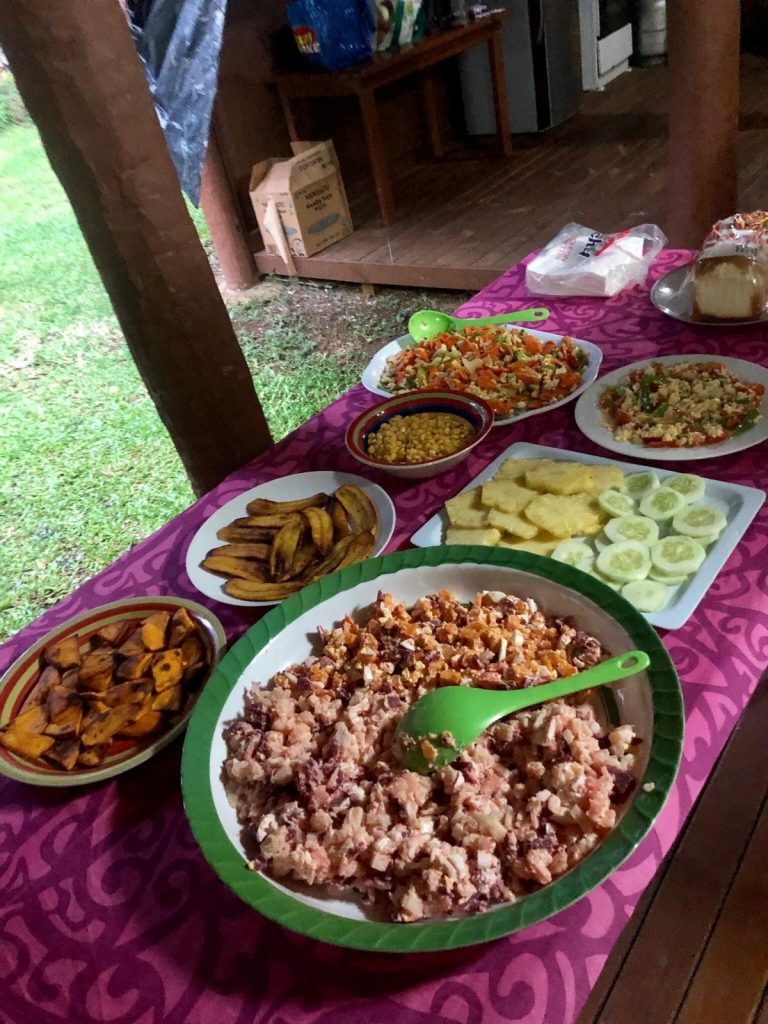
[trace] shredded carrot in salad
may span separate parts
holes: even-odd
[[[497,415],[506,416],[515,412],[540,408],[566,397],[582,383],[582,374],[588,363],[587,354],[568,337],[564,337],[560,345],[540,339],[520,328],[468,327],[459,333],[445,332],[428,341],[407,349],[388,359],[380,381],[381,387],[394,393],[426,389],[447,389],[470,392],[486,399]]]

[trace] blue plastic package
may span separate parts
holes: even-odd
[[[286,9],[287,17],[299,50],[304,57],[314,64],[327,70],[340,70],[371,58],[373,51],[372,42],[376,29],[374,18],[369,0],[291,0]]]

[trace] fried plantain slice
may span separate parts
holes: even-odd
[[[323,492],[318,492],[317,494],[304,498],[291,501],[274,501],[267,499],[255,499],[247,504],[248,514],[252,516],[274,513],[302,511],[308,508],[325,506],[329,499],[329,495]]]
[[[335,570],[346,555],[354,539],[354,534],[349,534],[337,541],[329,553],[313,570],[308,579],[313,581],[326,575]]]
[[[273,531],[281,528],[287,523],[301,517],[301,512],[274,512],[239,518],[233,521],[233,526],[240,528],[252,528],[269,529]]]
[[[260,581],[266,580],[266,569],[262,564],[249,560],[227,556],[215,555],[209,555],[200,563],[202,568],[215,574],[229,578],[235,577]]]
[[[377,525],[377,515],[374,505],[361,488],[355,485],[345,485],[337,489],[334,496],[343,506],[353,527],[356,532],[375,532]]]
[[[271,546],[267,543],[245,543],[235,543],[225,544],[215,548],[208,552],[209,557],[215,556],[220,557],[225,556],[262,562],[268,561],[270,556]]]
[[[302,513],[308,524],[310,529],[313,543],[322,556],[328,554],[333,545],[334,539],[334,523],[330,515],[324,508],[311,507],[306,509]]]
[[[270,543],[274,535],[274,529],[269,529],[260,527],[235,526],[231,524],[217,531],[217,538],[228,543],[255,543],[266,542]]]
[[[347,566],[364,560],[369,557],[373,550],[375,542],[374,536],[372,532],[365,532],[354,535],[347,551],[340,563],[336,567],[337,571]]]
[[[329,511],[334,527],[334,539],[337,541],[351,532],[351,528],[348,515],[343,505],[334,498],[330,504]]]
[[[270,561],[269,565],[271,578],[277,582],[282,582],[288,579],[293,575],[292,566],[306,529],[306,524],[302,516],[298,518],[290,520],[278,533],[275,538],[270,555]]]
[[[262,583],[250,580],[230,579],[224,585],[225,592],[231,596],[245,601],[280,601],[294,593],[304,585],[301,581],[289,581],[277,583]]]

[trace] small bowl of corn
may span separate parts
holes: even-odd
[[[492,427],[494,414],[487,402],[474,395],[453,391],[424,390],[395,395],[370,408],[355,419],[346,432],[345,443],[349,452],[362,464],[402,478],[423,479],[435,476],[454,467],[461,462],[478,443],[484,439]]]

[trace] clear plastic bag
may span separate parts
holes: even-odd
[[[644,224],[612,234],[605,234],[571,222],[561,230],[526,267],[526,285],[533,294],[552,296],[587,296],[610,297],[627,288],[644,284],[650,265],[667,243],[666,237],[657,225]]]

